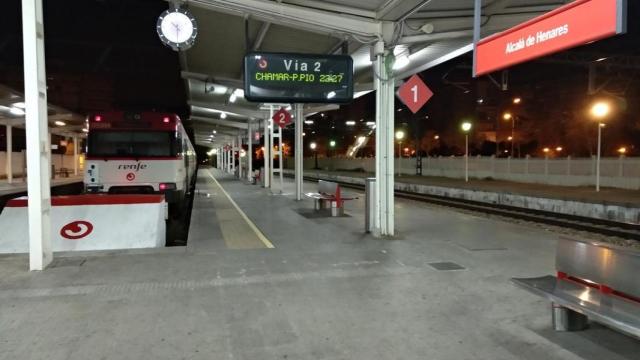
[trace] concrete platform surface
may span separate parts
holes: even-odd
[[[0,257],[0,359],[382,359],[589,359],[598,360],[637,359],[640,342],[598,325],[579,333],[557,333],[551,330],[549,303],[511,285],[509,278],[552,274],[556,235],[541,230],[460,213],[415,202],[399,200],[397,206],[399,236],[394,239],[379,239],[363,234],[363,199],[348,203],[347,216],[338,218],[311,217],[312,201],[292,201],[293,183],[286,182],[283,196],[236,180],[215,170],[201,169],[198,186],[204,201],[195,202],[192,219],[204,233],[196,234],[199,245],[154,252],[96,253],[57,257],[48,271],[28,273],[26,256]],[[225,241],[215,209],[229,206],[213,180],[205,174],[210,171],[243,214],[276,247],[234,249]],[[204,226],[208,215],[213,226]]]

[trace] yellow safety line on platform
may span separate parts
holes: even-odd
[[[223,193],[240,214],[257,236],[263,243],[266,247],[271,249],[275,248],[275,247],[246,215],[237,204],[231,197],[224,189],[209,170],[207,170],[207,173],[220,188]]]

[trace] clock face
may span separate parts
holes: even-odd
[[[181,9],[172,9],[164,12],[158,19],[157,28],[158,34],[161,40],[167,45],[177,51],[181,50],[185,50],[191,47],[194,43],[197,32],[197,26],[194,18],[187,10]]]

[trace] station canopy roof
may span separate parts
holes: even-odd
[[[348,44],[348,51],[354,60],[355,94],[359,96],[374,89],[370,57],[370,44],[382,37],[389,49],[409,58],[409,63],[395,71],[395,79],[400,80],[472,50],[473,14],[474,0],[220,0],[190,0],[185,3],[194,15],[198,24],[198,37],[194,46],[181,54],[182,77],[186,83],[192,122],[198,144],[213,147],[227,143],[230,136],[246,133],[247,122],[252,119],[265,119],[268,115],[263,104],[249,103],[243,97],[243,58],[246,51],[286,52],[327,54],[340,53],[344,42]],[[484,0],[482,12],[482,37],[504,30],[570,2],[561,0]],[[334,109],[339,106],[306,104],[305,114]],[[214,128],[218,134],[211,140]],[[245,32],[245,18],[248,24]]]
[[[79,114],[70,111],[64,108],[50,104],[48,104],[48,119],[50,132],[57,135],[69,137],[78,136],[85,137],[84,129],[86,128],[86,118]],[[0,125],[10,126],[25,129],[24,94],[10,87],[4,85],[0,85]]]

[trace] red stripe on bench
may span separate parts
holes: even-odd
[[[595,283],[591,281],[572,276],[569,275],[563,272],[557,272],[557,278],[563,280],[570,281],[596,289],[605,294],[617,296],[631,301],[640,303],[640,298],[614,289],[606,285]]]

